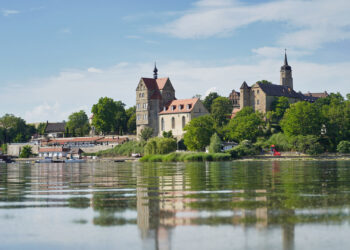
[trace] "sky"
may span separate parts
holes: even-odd
[[[204,96],[214,91],[226,97],[234,89],[238,91],[244,80],[250,85],[264,79],[279,84],[280,67],[283,63],[285,49],[287,49],[288,61],[293,70],[294,90],[305,92],[339,92],[344,95],[350,92],[350,0],[294,0],[276,1],[254,0],[179,0],[175,1],[143,0],[0,0],[0,117],[7,113],[22,117],[28,122],[56,122],[67,120],[70,113],[84,110],[90,116],[92,105],[105,96],[124,102],[127,108],[136,104],[135,89],[141,77],[152,77],[155,61],[159,72],[159,77],[170,77],[178,99],[189,98],[197,94]]]

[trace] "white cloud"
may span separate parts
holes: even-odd
[[[217,87],[212,87],[208,89],[205,93],[204,97],[208,96],[210,93],[217,92]]]
[[[0,12],[2,12],[3,16],[7,17],[8,16],[18,14],[21,12],[17,10],[4,9]]]
[[[12,87],[2,88],[0,92],[0,116],[6,113],[11,113],[23,117],[29,122],[58,121],[67,120],[69,114],[84,109],[89,115],[92,106],[101,97],[107,96],[117,100],[121,100],[129,106],[135,105],[135,89],[141,77],[152,77],[153,63],[130,63],[123,62],[107,68],[102,68],[98,74],[91,72],[92,67],[85,70],[74,69],[70,70],[65,70],[52,77],[23,82],[21,87]],[[253,57],[251,62],[246,64],[236,63],[226,63],[218,68],[217,63],[207,63],[188,61],[174,61],[166,63],[158,63],[159,77],[169,76],[175,88],[177,98],[190,98],[196,94],[204,96],[211,91],[216,91],[221,95],[228,96],[232,89],[238,90],[244,80],[251,84],[259,80],[266,79],[278,84],[280,67],[283,62],[283,58],[271,59]],[[320,64],[307,62],[289,57],[289,63],[293,68],[294,85],[296,90],[316,92],[317,91],[340,92],[344,95],[350,92],[350,86],[347,79],[350,79],[350,63],[340,63]]]
[[[100,69],[92,67],[91,67],[87,69],[88,72],[93,73],[100,73],[104,72]]]
[[[173,21],[156,28],[156,31],[180,38],[205,38],[215,36],[226,36],[238,29],[257,22],[277,22],[286,24],[283,36],[278,40],[277,44],[283,47],[312,48],[317,48],[328,42],[332,42],[350,38],[350,33],[349,29],[350,21],[348,11],[350,8],[350,1],[346,0],[295,0],[275,1],[259,4],[245,4],[239,1],[222,0],[218,1],[210,0],[200,0],[189,10]]]
[[[63,29],[59,30],[59,33],[64,34],[71,34],[72,32],[70,28],[61,28]]]

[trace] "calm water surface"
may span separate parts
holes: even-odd
[[[261,249],[350,249],[350,162],[252,162],[143,164],[134,162],[130,163],[41,164],[0,164],[0,249],[7,249]]]

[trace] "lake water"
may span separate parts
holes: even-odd
[[[0,164],[0,249],[255,249],[333,249],[349,249],[350,242],[350,162],[341,161],[333,162],[276,161],[272,162],[172,163],[162,163],[146,164],[136,162],[124,163],[45,164]]]

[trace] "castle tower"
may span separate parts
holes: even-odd
[[[244,81],[240,88],[240,109],[242,109],[247,106],[250,106],[250,88],[245,81]]]
[[[289,88],[293,89],[293,85],[292,70],[291,66],[288,65],[287,56],[286,52],[285,50],[285,55],[284,64],[281,68],[280,73],[280,85],[289,87]]]

